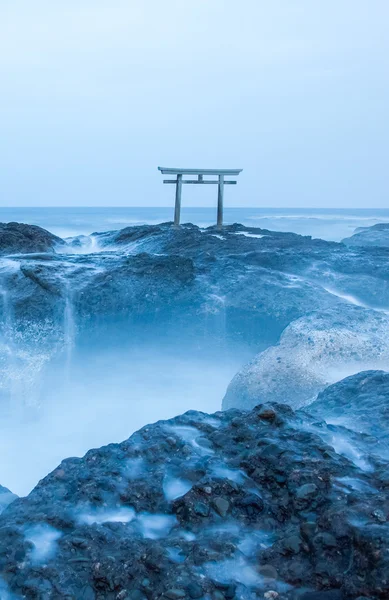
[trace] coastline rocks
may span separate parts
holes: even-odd
[[[45,252],[55,252],[55,249],[62,246],[66,246],[66,243],[60,238],[52,234],[39,226],[25,224],[21,223],[11,222],[9,223],[0,223],[0,254],[38,253]]]
[[[389,223],[380,223],[373,226],[365,228],[357,228],[352,236],[342,240],[342,243],[348,246],[384,247],[385,248],[389,248]]]
[[[0,515],[4,510],[5,508],[15,500],[19,497],[17,495],[12,493],[9,489],[5,487],[0,485]]]
[[[386,314],[353,306],[345,306],[341,309],[331,309],[321,312],[314,312],[291,323],[282,334],[279,344],[271,347],[261,353],[235,376],[228,388],[223,401],[223,409],[236,408],[250,409],[260,402],[274,401],[286,402],[296,409],[313,401],[319,392],[330,384],[370,366],[379,367],[389,364],[389,318]]]
[[[309,412],[330,423],[345,426],[355,431],[375,436],[383,441],[389,441],[389,373],[382,371],[364,371],[346,378],[326,388],[308,408]]]
[[[373,459],[369,470],[364,470],[344,454],[338,454],[330,443],[334,435],[342,436],[348,448],[360,440],[357,434],[316,421],[307,413],[294,413],[289,406],[273,403],[248,412],[233,410],[212,415],[191,411],[173,419],[146,426],[124,442],[89,451],[84,458],[67,458],[25,498],[15,500],[0,517],[0,577],[10,593],[27,599],[64,598],[96,600],[179,598],[228,599],[277,598],[281,600],[320,596],[352,600],[361,596],[381,600],[389,595],[389,499],[378,474],[389,464]]]
[[[280,233],[234,225],[225,227],[220,233],[214,227],[203,230],[189,223],[176,230],[169,224],[129,227],[119,231],[92,234],[86,238],[70,240],[62,254],[23,254],[22,246],[14,249],[20,253],[0,263],[2,285],[15,325],[20,330],[25,322],[39,321],[41,325],[49,319],[54,323],[60,321],[66,303],[70,304],[79,331],[87,330],[89,335],[93,326],[116,326],[123,331],[123,324],[144,326],[145,322],[170,325],[179,321],[181,329],[198,337],[215,336],[255,347],[257,351],[275,343],[285,327],[308,312],[346,306],[351,302],[381,307],[389,306],[389,270],[387,258],[381,249],[350,251],[343,245],[287,233]],[[42,252],[47,250],[47,244],[39,247]],[[0,300],[0,311],[5,309]]]
[[[155,328],[163,327],[163,334],[169,335],[179,328],[183,338],[187,334],[198,339],[210,338],[263,348],[276,341],[282,331],[291,321],[305,314],[308,308],[318,310],[334,306],[344,302],[321,288],[319,284],[258,264],[249,251],[262,243],[264,247],[277,253],[277,246],[283,248],[287,244],[309,245],[309,240],[293,234],[276,235],[269,232],[265,235],[241,231],[228,230],[221,236],[212,230],[203,231],[193,225],[177,230],[168,225],[127,228],[121,231],[93,235],[93,248],[99,247],[101,251],[88,254],[71,254],[69,245],[66,254],[33,256],[19,255],[1,265],[3,286],[15,326],[20,331],[26,323],[39,322],[44,331],[48,320],[61,326],[66,306],[70,305],[79,332],[87,331],[89,337],[94,328],[116,327],[120,335],[127,325],[135,335],[137,326],[144,335],[146,325],[156,337]],[[0,300],[0,311],[5,309]]]
[[[255,354],[268,349],[236,378],[229,388],[225,406],[240,406],[240,396],[249,408],[261,401],[274,400],[295,402],[295,406],[311,399],[324,387],[342,377],[365,368],[381,368],[380,344],[386,357],[386,339],[382,342],[380,318],[389,305],[389,265],[386,248],[348,248],[344,245],[292,234],[245,227],[237,224],[219,230],[212,228],[204,229],[188,224],[177,229],[166,224],[138,226],[71,240],[62,253],[20,254],[0,258],[0,316],[2,340],[0,347],[0,367],[6,397],[20,367],[8,357],[17,354],[23,373],[22,381],[37,380],[51,361],[59,360],[72,349],[121,347],[156,346],[181,352],[226,352],[242,363]],[[371,334],[376,345],[365,343],[363,336]],[[339,361],[330,357],[340,348]],[[363,305],[377,306],[377,310],[370,310]],[[353,351],[356,356],[355,365],[351,365]],[[332,332],[326,339],[325,328]],[[238,405],[233,398],[235,388]]]

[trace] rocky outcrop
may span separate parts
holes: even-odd
[[[389,223],[380,223],[373,226],[365,228],[357,228],[351,237],[343,239],[341,242],[348,246],[359,246],[382,247],[389,248]]]
[[[5,487],[0,485],[0,515],[3,511],[3,510],[17,498],[17,495],[13,494],[9,489]]]
[[[2,289],[8,293],[8,304],[15,321],[58,322],[66,299],[70,299],[79,330],[86,328],[90,334],[92,322],[101,324],[104,314],[111,323],[116,319],[122,329],[122,320],[136,326],[138,318],[165,324],[172,329],[171,325],[181,321],[182,331],[193,328],[204,337],[204,327],[210,327],[211,336],[221,334],[234,342],[247,343],[261,349],[277,341],[283,329],[293,321],[314,310],[323,310],[353,302],[380,308],[389,305],[389,268],[385,249],[349,250],[343,245],[291,234],[274,232],[235,225],[224,228],[222,234],[213,228],[202,230],[192,224],[176,229],[167,224],[151,226],[129,227],[117,232],[108,232],[74,240],[65,247],[67,254],[18,255],[0,265],[2,273]],[[0,312],[5,308],[0,301]],[[189,278],[187,265],[191,265]],[[216,331],[222,325],[223,332]]]
[[[15,366],[9,367],[10,346],[19,357],[24,381],[31,362],[35,378],[51,360],[65,349],[102,344],[153,345],[157,340],[183,352],[190,348],[197,352],[213,348],[226,350],[241,360],[267,349],[244,373],[243,380],[239,375],[229,389],[229,399],[234,388],[242,394],[246,372],[253,383],[253,393],[248,393],[247,406],[252,407],[260,398],[283,401],[287,391],[289,401],[306,402],[327,385],[344,376],[366,368],[383,368],[380,362],[381,344],[385,358],[387,341],[382,333],[387,318],[384,313],[389,305],[389,265],[386,248],[348,248],[344,245],[292,234],[233,225],[219,231],[213,228],[204,229],[188,224],[178,229],[166,224],[131,227],[119,231],[99,233],[72,240],[59,253],[19,254],[0,259],[0,320],[5,342],[0,348],[0,368],[10,380]],[[365,343],[363,332],[372,337],[374,344]],[[352,351],[348,351],[348,338],[352,340]],[[337,361],[330,357],[339,350]],[[352,366],[352,353],[358,357]]]
[[[0,223],[0,254],[40,253],[43,252],[54,252],[56,248],[66,246],[66,243],[60,238],[40,227],[21,223],[11,222],[9,223]]]
[[[167,225],[127,228],[121,231],[93,235],[93,249],[99,248],[100,252],[81,254],[43,255],[30,257],[26,255],[13,256],[2,268],[2,284],[7,293],[7,303],[19,329],[23,328],[23,322],[40,322],[41,328],[60,322],[66,303],[70,301],[79,332],[87,331],[89,336],[94,327],[118,325],[119,333],[129,326],[135,337],[137,326],[142,327],[142,336],[149,326],[157,335],[155,328],[163,327],[162,335],[169,335],[179,328],[181,337],[214,338],[263,347],[277,340],[281,332],[291,321],[305,314],[308,303],[310,310],[331,307],[342,301],[315,282],[263,265],[264,257],[250,252],[265,240],[270,239],[263,246],[263,252],[292,244],[309,244],[309,240],[293,234],[275,235],[254,233],[243,231],[227,231],[221,236],[212,229],[204,231],[194,226],[186,226],[179,230]],[[247,233],[263,237],[248,237],[242,233]],[[4,308],[0,301],[0,312]]]
[[[389,316],[383,313],[353,306],[347,306],[320,312],[314,312],[291,323],[282,334],[279,344],[271,347],[261,353],[235,376],[228,389],[222,405],[226,409],[234,407],[251,409],[259,402],[275,401],[286,402],[294,407],[300,407],[313,401],[319,392],[330,384],[370,366],[380,367],[389,364],[389,342],[387,334],[389,330]]]
[[[389,373],[382,371],[364,371],[344,379],[326,388],[309,407],[309,411],[328,422],[344,425],[352,430],[372,435],[384,441],[389,441]]]
[[[359,444],[359,457],[363,455],[364,437],[335,426],[329,426],[304,413],[295,413],[289,406],[266,403],[249,412],[235,410],[209,415],[192,411],[170,420],[145,427],[124,442],[89,451],[83,459],[66,459],[27,496],[12,503],[0,518],[0,572],[4,589],[27,599],[45,598],[108,599],[206,598],[214,600],[264,598],[291,599],[296,597],[350,599],[361,597],[382,600],[389,595],[388,499],[389,481],[388,464],[371,454],[368,468],[356,458],[354,444]],[[341,439],[343,443],[336,453],[334,445]]]

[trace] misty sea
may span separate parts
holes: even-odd
[[[248,226],[278,231],[288,231],[333,241],[338,241],[353,234],[356,227],[367,227],[383,222],[389,222],[389,209],[278,208],[225,208],[224,223],[241,223]],[[0,222],[15,221],[38,225],[63,238],[83,234],[120,229],[131,225],[154,224],[173,220],[173,207],[18,207],[0,207]],[[212,207],[182,207],[182,223],[190,222],[205,227],[215,224],[216,208]]]

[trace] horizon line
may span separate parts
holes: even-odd
[[[134,208],[151,209],[159,209],[166,208],[174,210],[174,206],[170,205],[157,206],[133,205],[120,205],[116,206],[102,205],[87,205],[83,206],[67,205],[39,205],[29,206],[20,205],[16,206],[0,206],[0,210],[3,209],[42,209],[46,208],[51,209],[113,209],[130,209]],[[340,210],[363,211],[385,210],[389,211],[389,207],[360,207],[356,208],[348,207],[328,207],[322,206],[318,207],[310,206],[243,206],[232,206],[224,207],[225,210],[236,209],[248,209],[273,210],[278,209],[301,210],[305,209],[310,210]],[[200,206],[186,206],[182,207],[182,210],[191,209],[207,209],[212,210],[216,207],[210,206]]]

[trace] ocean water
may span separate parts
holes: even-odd
[[[241,223],[245,225],[278,231],[288,231],[333,241],[338,241],[351,235],[357,227],[367,227],[383,222],[389,222],[389,209],[344,209],[278,208],[225,208],[225,223]],[[173,220],[173,207],[42,207],[24,208],[0,207],[0,222],[15,221],[38,225],[61,237],[65,237],[96,232],[120,229],[129,226],[147,223],[154,224]],[[203,227],[215,224],[216,208],[190,207],[183,206],[182,211],[182,222],[191,222]]]

